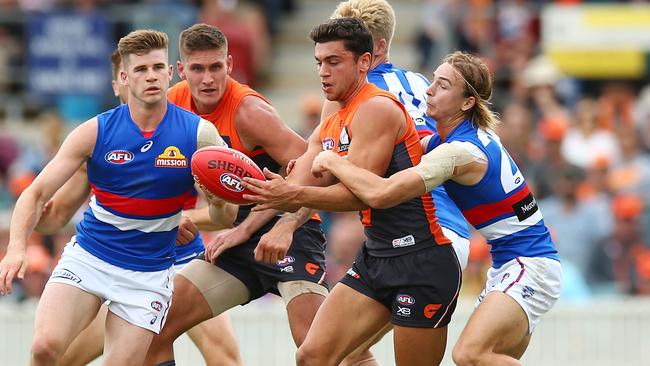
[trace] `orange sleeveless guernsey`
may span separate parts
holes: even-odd
[[[447,245],[451,243],[443,234],[436,217],[434,204],[430,194],[425,194],[387,209],[366,209],[361,212],[361,220],[364,226],[367,239],[365,246],[375,256],[390,256],[408,253],[419,249],[423,246],[432,244]],[[387,177],[397,172],[418,164],[423,154],[418,135],[410,116],[401,103],[390,93],[368,82],[347,105],[325,120],[321,125],[320,136],[323,150],[332,150],[342,156],[347,156],[350,145],[353,138],[353,117],[361,104],[374,97],[384,97],[393,101],[403,112],[405,120],[406,132],[395,141],[390,163],[383,177]]]

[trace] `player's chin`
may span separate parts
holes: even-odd
[[[153,105],[158,104],[162,101],[165,100],[165,95],[161,92],[162,93],[154,94],[145,94],[142,98],[142,99],[146,104]]]
[[[330,92],[323,91],[324,95],[325,98],[329,101],[338,101],[337,97],[334,93]]]
[[[204,105],[217,105],[221,98],[220,94],[216,92],[210,93],[205,93],[201,92],[200,95],[199,102]]]

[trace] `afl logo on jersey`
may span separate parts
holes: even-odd
[[[108,152],[105,156],[105,160],[110,163],[119,165],[128,163],[133,160],[134,156],[131,152],[124,150],[115,150]]]
[[[415,304],[415,300],[412,296],[405,294],[399,294],[396,299],[398,303],[404,306],[410,306],[414,304]]]
[[[220,176],[220,181],[222,186],[231,191],[236,192],[243,192],[244,188],[241,181],[241,178],[233,174],[225,173]]]
[[[323,151],[332,150],[333,150],[335,142],[333,138],[329,137],[328,137],[322,140],[322,147]]]

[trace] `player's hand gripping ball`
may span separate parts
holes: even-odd
[[[261,169],[247,156],[239,151],[229,148],[223,147],[212,146],[199,149],[193,155],[191,159],[191,168],[193,176],[196,182],[209,192],[226,201],[236,204],[249,204],[252,202],[242,199],[243,194],[251,194],[253,193],[245,189],[242,183],[242,178],[247,177],[251,177],[256,179],[265,180],[265,177]]]

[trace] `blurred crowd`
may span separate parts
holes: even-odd
[[[534,192],[562,259],[565,281],[563,300],[581,300],[596,296],[650,295],[650,79],[638,80],[580,80],[564,74],[540,52],[540,8],[547,2],[516,0],[423,0],[421,25],[411,38],[418,57],[417,69],[428,76],[446,53],[459,48],[479,54],[491,65],[495,80],[495,90],[492,101],[502,120],[497,132]],[[278,0],[255,1],[213,0],[177,1],[141,1],[142,6],[184,6],[195,13],[187,19],[211,23],[221,27],[229,38],[232,53],[237,53],[235,78],[253,85],[264,83],[265,70],[279,22],[295,8],[294,2]],[[10,106],[0,103],[0,210],[6,226],[15,199],[56,151],[66,131],[66,121],[59,113],[36,108],[26,129],[34,133],[19,136],[3,125]],[[333,284],[345,274],[363,239],[363,232],[356,213],[324,214],[328,241],[328,281]],[[22,283],[22,297],[38,296],[59,253],[73,231],[72,225],[67,232],[51,237],[34,237],[30,250],[30,273]],[[21,85],[11,72],[12,68],[24,64],[20,30],[11,29],[17,24],[0,22],[0,96],[20,92]],[[126,1],[79,0],[75,1],[38,0],[0,0],[0,12],[45,10],[64,5],[79,10],[105,11],[124,5]],[[472,240],[470,262],[464,274],[463,291],[474,296],[484,285],[484,272],[490,264],[487,244],[477,233]],[[306,137],[320,119],[321,98],[307,94],[300,104],[304,125],[297,128]],[[0,232],[0,256],[7,241],[6,227]]]

